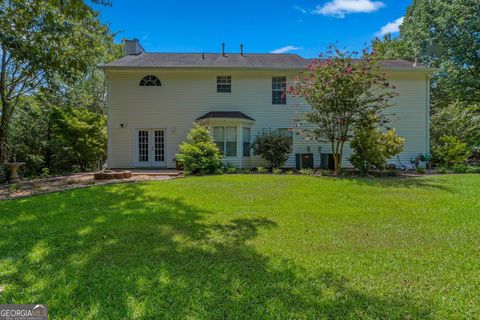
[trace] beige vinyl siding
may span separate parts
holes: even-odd
[[[178,150],[178,145],[184,140],[195,119],[211,111],[241,111],[256,121],[251,125],[251,142],[262,129],[294,128],[294,119],[301,119],[303,113],[311,109],[302,99],[288,96],[286,105],[272,105],[272,76],[286,76],[290,83],[297,72],[268,70],[262,71],[218,70],[172,70],[158,69],[140,71],[108,71],[108,165],[112,168],[127,168],[134,167],[135,143],[135,130],[145,128],[152,129],[157,128],[165,130],[166,144],[166,159],[168,168],[176,166],[173,160]],[[391,72],[390,77],[401,95],[395,99],[396,105],[392,110],[397,114],[391,125],[397,128],[398,133],[407,139],[406,149],[401,155],[402,162],[408,162],[410,158],[427,151],[427,82],[426,74]],[[300,136],[294,134],[294,150],[286,165],[290,167],[295,167],[295,153],[307,153],[307,147],[314,155],[315,165],[320,166],[319,146],[323,152],[330,152],[327,145],[305,140]],[[236,166],[252,166],[265,165],[258,157],[242,157],[241,148],[242,142],[238,139],[238,157],[224,159]],[[217,75],[232,75],[232,93],[216,93],[216,79]],[[154,74],[162,81],[162,87],[138,87],[139,80],[146,74]],[[348,165],[349,150],[346,150],[344,161]]]

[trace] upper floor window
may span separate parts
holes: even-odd
[[[277,105],[282,105],[286,104],[286,77],[284,76],[274,76],[276,77],[272,77],[272,104]]]
[[[231,76],[217,76],[217,92],[220,93],[230,93],[231,91]]]
[[[161,86],[161,83],[157,76],[151,75],[145,75],[140,81],[139,86]]]

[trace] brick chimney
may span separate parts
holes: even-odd
[[[138,55],[144,52],[146,52],[140,44],[138,39],[134,39],[128,40],[130,39],[125,39],[122,41],[124,45],[124,51],[125,55]]]

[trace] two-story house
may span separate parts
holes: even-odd
[[[276,130],[290,137],[293,145],[293,152],[285,166],[296,167],[296,154],[309,154],[313,158],[315,167],[319,167],[331,151],[327,144],[305,139],[293,130],[300,122],[303,127],[310,124],[302,122],[303,114],[311,108],[303,99],[282,94],[284,90],[310,61],[295,54],[262,54],[244,53],[242,47],[240,53],[184,53],[146,53],[137,40],[126,40],[125,45],[125,56],[102,67],[108,78],[108,168],[174,168],[179,145],[186,137],[194,122],[200,122],[208,126],[216,143],[224,154],[224,161],[241,168],[263,165],[262,159],[253,155],[250,145],[257,135],[267,130]],[[394,115],[389,125],[396,128],[398,134],[406,139],[405,147],[398,159],[391,159],[391,163],[409,164],[410,159],[429,152],[429,70],[412,62],[396,60],[383,60],[378,63],[396,88],[399,96],[394,99],[395,106],[388,111]],[[343,161],[347,165],[350,152],[347,146]]]

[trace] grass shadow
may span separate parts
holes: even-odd
[[[0,303],[48,303],[52,318],[145,318],[174,319],[197,318],[205,319],[326,318],[428,318],[430,311],[426,304],[403,295],[392,297],[378,297],[356,288],[345,278],[330,270],[307,271],[288,259],[274,261],[257,251],[249,242],[267,229],[278,228],[277,224],[267,217],[246,216],[221,223],[215,221],[216,212],[207,211],[180,198],[165,197],[149,192],[147,184],[130,184],[77,190],[10,202],[2,204],[3,215],[0,219],[3,235],[0,244],[0,284],[7,288],[0,295]]]

